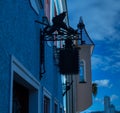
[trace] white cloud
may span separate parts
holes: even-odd
[[[117,44],[117,47],[114,47],[114,45],[111,49],[110,47],[110,52],[112,53],[112,57],[116,58],[120,58],[120,44]]]
[[[115,94],[114,94],[110,96],[110,99],[111,103],[115,100],[120,99],[118,98],[120,97]],[[102,104],[104,104],[104,99],[102,98],[96,98],[95,97],[94,102],[98,102]]]
[[[112,75],[110,76],[115,75],[117,76],[120,71],[119,66],[120,68],[120,37],[119,39],[120,34],[120,30],[118,30],[120,27],[120,20],[119,22],[120,16],[120,0],[89,0],[91,1],[85,0],[75,0],[73,5],[71,0],[66,0],[69,2],[68,7],[71,10],[68,10],[68,14],[70,17],[70,25],[74,26],[76,27],[78,23],[80,15],[82,17],[89,35],[94,42],[96,41],[97,42],[99,41],[101,43],[95,43],[96,46],[95,49],[97,48],[98,52],[97,50],[97,55],[94,54],[93,53],[92,60],[92,70],[96,71],[94,72],[100,71],[104,73],[109,73]],[[97,80],[93,82],[96,82],[98,85],[98,87],[110,88],[114,85],[107,79],[102,79],[104,80]],[[111,101],[113,101],[119,98],[116,94],[110,95]],[[103,103],[103,100],[99,98],[95,98],[95,101],[101,103]],[[101,47],[100,53],[99,50],[100,48],[98,47]],[[101,44],[102,45],[97,45],[97,44]],[[101,54],[102,52],[102,55],[98,55],[99,54]],[[117,74],[115,73],[118,72]]]
[[[119,52],[114,52],[114,54],[110,56],[111,55],[105,55],[107,56],[103,55],[105,56],[100,55],[96,55],[92,56],[92,69],[94,70],[98,69],[102,71],[108,71],[112,73],[112,74],[120,71],[119,69],[120,65],[120,61],[116,59],[118,59],[118,56],[115,54],[120,54]]]
[[[69,15],[70,15],[72,19],[70,19],[70,23],[74,24],[72,25],[77,25],[77,24],[79,16],[83,16],[84,21],[85,19],[85,24],[87,29],[89,32],[90,36],[96,40],[106,40],[105,36],[106,37],[114,36],[116,32],[115,24],[116,26],[116,18],[119,16],[120,8],[119,6],[120,2],[119,0],[102,0],[98,1],[94,0],[89,1],[87,0],[75,0],[73,5],[70,0],[68,0],[68,7]],[[112,40],[115,40],[115,37],[113,37]],[[117,37],[118,38],[119,34]],[[117,32],[119,32],[118,30]]]
[[[100,69],[104,71],[108,70],[110,67],[109,63],[110,65],[113,60],[113,59],[108,56],[95,55],[93,56],[92,57],[92,65],[93,69],[99,68]]]
[[[113,101],[119,98],[117,95],[114,94],[110,96],[111,101]]]
[[[98,87],[103,87],[110,88],[114,85],[110,84],[110,81],[108,79],[104,79],[102,80],[95,80],[94,83],[97,83]]]
[[[94,56],[92,56],[92,65],[93,69],[95,69],[99,67],[102,63],[103,62],[100,56],[96,55]]]
[[[93,101],[98,102],[103,104],[103,99],[99,98],[95,98],[95,100]]]

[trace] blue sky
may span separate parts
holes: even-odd
[[[72,27],[76,28],[77,25],[79,20],[80,15],[83,19],[85,24],[86,29],[89,35],[95,44],[94,53],[93,51],[92,60],[92,80],[98,84],[98,93],[96,97],[97,98],[93,98],[93,104],[88,110],[88,111],[95,110],[103,110],[104,108],[103,102],[104,96],[110,96],[111,100],[111,103],[115,105],[116,110],[120,110],[120,0],[78,0],[70,1],[72,0],[67,0],[68,8],[68,10],[69,22]]]

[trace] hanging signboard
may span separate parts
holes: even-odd
[[[59,55],[59,65],[60,73],[66,75],[74,75],[79,73],[79,54],[78,49],[61,49]]]

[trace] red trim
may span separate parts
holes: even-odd
[[[46,3],[49,4],[49,0],[46,0]]]
[[[45,0],[45,5],[44,3],[45,7],[45,17],[46,15],[49,21],[50,19],[50,0]]]

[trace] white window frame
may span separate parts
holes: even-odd
[[[44,111],[44,96],[45,96],[50,99],[50,113],[52,113],[52,97],[50,92],[44,87],[43,88],[43,113]]]
[[[62,11],[63,13],[63,9],[61,0],[54,0],[55,6],[56,6],[57,14],[61,13]]]
[[[54,101],[54,108],[56,103],[57,106],[57,113],[59,112],[59,107],[57,98],[55,98]],[[55,111],[55,108],[54,109]]]
[[[33,8],[35,12],[39,15],[40,8],[43,8],[42,0],[30,0],[31,7]]]
[[[61,113],[60,111],[62,108],[62,113],[63,113],[63,106],[64,105],[60,104],[59,109],[59,113]]]
[[[40,84],[38,80],[22,65],[12,54],[11,59],[11,74],[10,89],[10,113],[12,113],[12,108],[13,100],[12,102],[13,98],[13,85],[14,79],[19,79],[23,80],[21,82],[21,84],[25,83],[26,84],[28,89],[31,89],[35,91],[35,93],[31,92],[30,91],[29,104],[29,113],[32,113],[33,111],[32,107],[33,103],[33,101],[37,103],[35,104],[39,106],[36,106],[36,113],[40,113]],[[19,75],[14,75],[14,73],[15,72]]]

